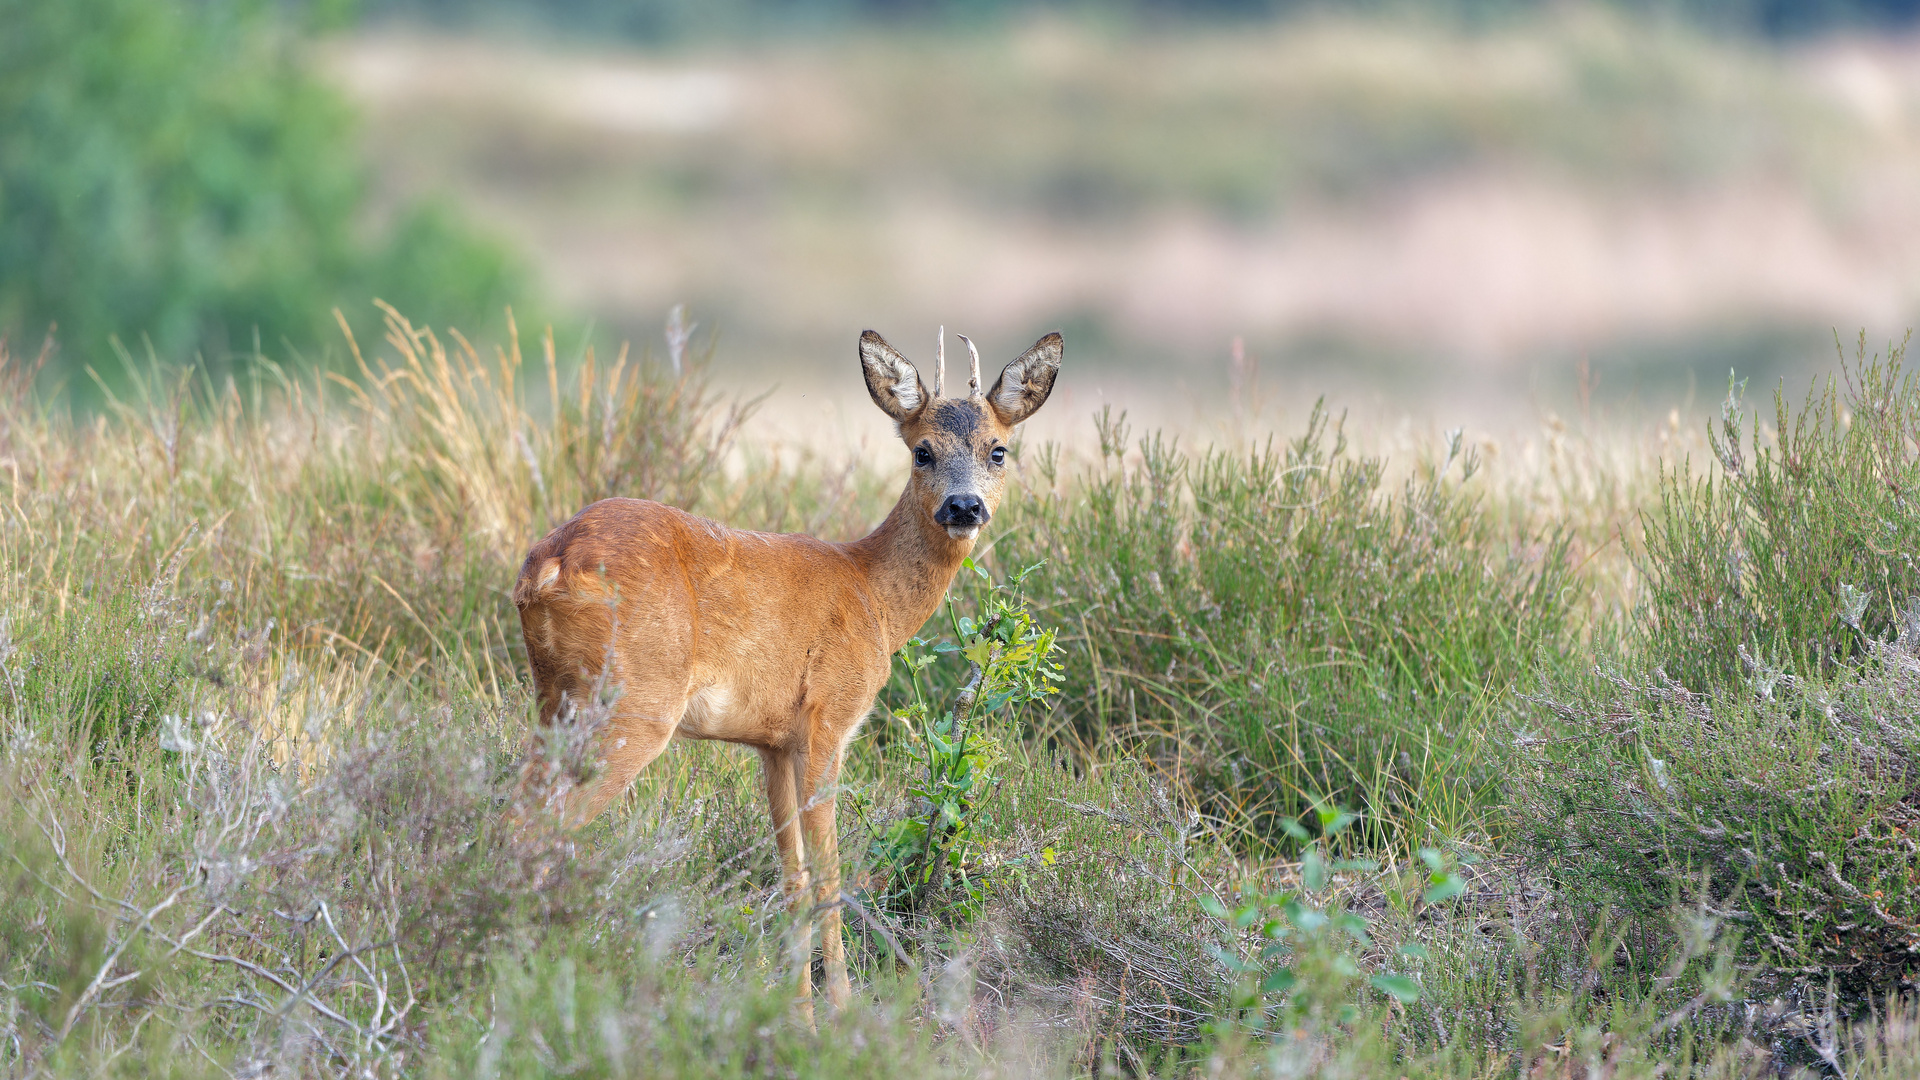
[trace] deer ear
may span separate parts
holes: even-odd
[[[875,331],[867,330],[860,337],[859,350],[864,376],[870,395],[877,406],[897,423],[904,423],[919,413],[928,403],[929,397],[914,365],[892,347]]]
[[[1021,423],[1039,409],[1049,397],[1059,370],[1064,346],[1062,336],[1056,332],[1042,337],[1033,347],[1006,366],[987,396],[988,403],[1002,422],[1010,427]]]

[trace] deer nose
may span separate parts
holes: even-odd
[[[987,523],[991,515],[980,496],[973,494],[948,495],[935,515],[935,523],[945,526],[977,526]]]

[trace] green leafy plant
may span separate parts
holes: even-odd
[[[1052,629],[1035,625],[1021,588],[1037,565],[1011,574],[1005,584],[989,584],[978,618],[957,613],[950,595],[947,610],[952,640],[913,639],[900,654],[915,700],[894,714],[908,732],[905,752],[916,765],[916,777],[907,790],[923,809],[878,829],[870,850],[885,875],[883,904],[894,911],[924,911],[943,903],[971,915],[986,898],[986,881],[974,872],[971,860],[983,821],[982,796],[998,782],[993,770],[1004,756],[998,740],[980,729],[987,718],[1047,699],[1061,679]],[[928,669],[949,653],[964,658],[969,665],[967,682],[954,694],[952,707],[936,713]],[[988,573],[968,558],[963,568],[991,583]]]
[[[1213,946],[1210,952],[1233,976],[1225,1006],[1214,1026],[1216,1035],[1230,1029],[1244,1035],[1264,1031],[1309,1032],[1326,1025],[1351,1026],[1364,1015],[1363,968],[1356,951],[1374,947],[1368,919],[1328,891],[1335,871],[1376,872],[1376,861],[1336,857],[1336,840],[1358,821],[1358,815],[1323,802],[1313,809],[1320,833],[1316,838],[1298,820],[1285,821],[1285,832],[1307,845],[1299,869],[1300,887],[1262,895],[1251,881],[1243,883],[1238,903],[1230,908],[1216,896],[1204,896],[1200,906],[1209,915],[1225,923],[1237,940],[1231,947]],[[1424,904],[1437,904],[1456,898],[1466,886],[1449,858],[1437,849],[1423,848],[1418,853],[1424,868],[1411,882]],[[1419,1000],[1420,985],[1408,975],[1380,971],[1364,978],[1364,984],[1405,1006]],[[1424,947],[1409,941],[1396,954],[1411,959],[1425,959]],[[1258,947],[1240,942],[1250,932]]]

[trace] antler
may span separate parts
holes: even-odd
[[[937,341],[935,380],[935,385],[933,389],[934,398],[938,400],[943,394],[944,372],[944,326],[940,326]]]
[[[970,354],[970,364],[969,397],[981,397],[980,357],[976,346],[968,336],[956,334],[966,344]]]

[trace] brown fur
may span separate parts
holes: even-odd
[[[834,784],[846,748],[887,679],[892,655],[931,618],[979,530],[938,525],[934,517],[951,495],[978,496],[989,517],[1004,489],[1005,467],[991,459],[1018,424],[1045,402],[1061,358],[1061,338],[1052,333],[1010,364],[986,395],[932,402],[911,364],[870,330],[861,337],[860,354],[871,397],[897,423],[904,443],[924,453],[896,506],[872,534],[848,543],[730,529],[659,503],[615,497],[589,506],[531,548],[514,590],[544,725],[587,697],[602,678],[618,689],[611,716],[600,735],[601,770],[564,811],[576,825],[594,819],[674,737],[723,740],[755,747],[763,759],[769,805],[791,906],[799,913],[816,900],[823,905],[822,940],[829,1000],[842,1007],[850,996],[840,926]],[[795,958],[803,1000],[812,949],[803,917]]]

